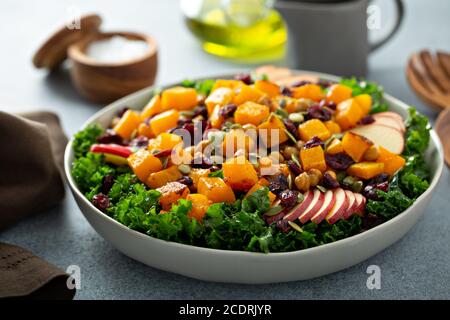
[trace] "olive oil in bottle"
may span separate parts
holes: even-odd
[[[247,58],[256,59],[260,56],[278,58],[283,54],[287,36],[286,27],[282,18],[278,12],[272,8],[273,1],[267,0],[184,0],[182,6],[188,27],[202,42],[204,50],[215,55],[231,58]]]

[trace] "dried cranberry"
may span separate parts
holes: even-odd
[[[226,105],[221,108],[219,113],[220,115],[221,116],[225,118],[232,117],[237,108],[237,105],[231,103]]]
[[[179,126],[171,130],[172,132],[184,125],[190,123],[192,123],[192,119],[184,118],[182,118],[177,121],[177,126]]]
[[[332,113],[330,109],[323,107],[319,105],[313,105],[307,109],[307,116],[306,114],[307,119],[318,119],[322,121],[327,121],[331,119]]]
[[[377,190],[382,190],[380,191],[388,192],[389,188],[389,184],[386,180],[386,182],[382,182],[374,185],[367,185],[364,189],[362,193],[366,198],[377,201],[378,199],[379,201],[379,197],[377,193]]]
[[[161,158],[170,156],[172,152],[172,149],[165,149],[167,150],[163,150],[156,153],[153,155],[157,158]]]
[[[118,111],[117,115],[118,117],[122,117],[125,113],[127,111],[131,108],[128,107],[124,107]]]
[[[389,180],[389,175],[384,173],[382,173],[378,175],[369,180],[367,184],[371,185],[375,185],[380,183],[385,182]]]
[[[299,165],[297,165],[294,161],[290,160],[287,163],[288,167],[292,173],[296,176],[302,173],[302,170]]]
[[[333,82],[321,79],[320,79],[317,84],[323,88],[327,88],[334,84]]]
[[[203,137],[203,139],[207,139],[208,137],[208,130],[212,128],[211,121],[209,120],[205,121],[207,122],[202,123]],[[204,123],[204,127],[203,125]]]
[[[284,190],[288,189],[289,185],[287,179],[282,173],[278,174],[266,177],[266,178],[269,182],[269,190],[273,193],[277,195],[278,195]]]
[[[248,85],[252,84],[253,82],[250,74],[242,73],[234,76],[235,81],[236,80],[239,80],[243,82]]]
[[[332,102],[333,101],[328,101],[328,103],[326,99],[322,99],[319,104],[320,107],[326,107],[332,110],[336,110],[337,106],[336,103]]]
[[[284,233],[288,233],[289,232],[291,228],[289,224],[288,220],[282,219],[278,221],[277,221],[276,225],[277,229],[278,229]]]
[[[327,172],[326,171],[323,175],[322,182],[321,181],[322,186],[323,186],[328,189],[332,189],[339,188],[340,186],[339,182],[335,179],[334,179],[332,175]]]
[[[361,224],[363,230],[368,230],[377,226],[378,225],[382,224],[384,221],[385,220],[376,215],[371,213],[368,213],[364,215],[362,219]]]
[[[208,114],[206,106],[202,105],[195,107],[193,111],[193,117],[202,116],[205,118],[209,117],[208,116]]]
[[[98,143],[107,144],[115,143],[116,144],[123,145],[124,143],[122,138],[116,133],[113,130],[109,129],[105,131],[106,132],[96,138],[96,140]]]
[[[367,115],[361,119],[358,123],[360,125],[367,125],[372,123],[375,122],[375,118],[371,115]]]
[[[177,180],[177,182],[178,182],[187,186],[189,186],[193,185],[193,180],[188,176],[183,176],[183,177]]]
[[[299,87],[309,84],[311,84],[311,82],[306,80],[302,80],[300,81],[296,81],[291,84],[292,87]]]
[[[130,142],[130,146],[140,148],[145,148],[149,145],[148,144],[149,139],[145,136],[138,136],[138,137],[134,139]]]
[[[113,175],[105,175],[102,182],[102,191],[104,194],[108,194],[114,183],[114,179]]]
[[[110,204],[110,200],[109,199],[105,194],[101,193],[98,194],[93,196],[92,200],[92,204],[101,211],[105,213]]]
[[[314,147],[319,146],[323,147],[324,145],[323,141],[319,138],[316,136],[314,136],[314,137],[306,142],[303,147],[305,149],[313,148]]]
[[[294,190],[287,189],[283,191],[282,191],[279,196],[280,198],[280,205],[287,210],[292,208],[297,203],[298,197],[299,192]]]
[[[214,165],[209,168],[210,170],[210,172],[215,172],[220,170],[220,168],[218,166]]]
[[[285,96],[292,97],[292,90],[287,87],[283,87],[281,91],[281,94]]]
[[[325,157],[326,162],[328,166],[335,170],[347,170],[354,162],[352,158],[346,154],[342,152],[341,153],[333,154],[326,154]]]
[[[209,158],[203,155],[201,156],[196,157],[192,160],[191,164],[193,168],[202,168],[204,169],[209,168],[213,165],[213,161]]]
[[[286,212],[285,211],[281,211],[281,212],[277,214],[272,216],[268,216],[264,214],[263,217],[266,223],[269,225],[273,223],[281,220],[286,214]]]
[[[299,137],[297,128],[294,123],[290,120],[288,119],[284,119],[283,122],[288,132],[297,140],[299,140]]]

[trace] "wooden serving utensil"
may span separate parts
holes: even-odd
[[[450,54],[439,51],[434,55],[429,50],[423,50],[415,54],[410,57],[406,71],[407,78],[414,92],[429,106],[438,111],[443,110],[437,119],[435,127],[437,132],[444,147],[445,159],[448,166],[450,167]]]

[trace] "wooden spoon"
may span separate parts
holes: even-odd
[[[443,144],[444,148],[444,155],[447,166],[449,166],[450,168],[450,144],[448,141],[450,138],[450,108],[447,108],[447,109],[441,112],[438,117],[435,124],[435,129],[441,140]]]

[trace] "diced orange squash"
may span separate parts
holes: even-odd
[[[146,181],[146,184],[151,188],[155,189],[163,186],[169,182],[172,182],[177,180],[181,178],[183,176],[182,175],[178,169],[177,166],[172,166],[170,167],[157,172],[151,173]]]
[[[324,98],[324,95],[320,86],[316,84],[307,84],[299,87],[293,88],[292,89],[292,96],[297,99],[301,98],[308,99],[315,101],[319,101]]]
[[[354,97],[355,100],[362,109],[364,115],[368,114],[370,112],[372,104],[372,99],[370,95],[368,94],[361,94],[359,95]]]
[[[244,130],[240,129],[234,129],[227,132],[222,142],[222,150],[224,155],[228,158],[233,156],[237,150],[243,149],[247,152],[252,152],[256,148],[255,143],[252,137],[246,134]]]
[[[262,186],[267,186],[267,188],[270,184],[268,180],[264,178],[260,178],[258,181],[258,185],[259,184]]]
[[[321,146],[317,146],[312,148],[306,149],[302,149],[300,152],[300,158],[302,166],[305,171],[307,171],[311,169],[317,169],[323,172],[325,171],[327,167],[326,165],[324,152]]]
[[[225,183],[222,178],[216,177],[201,177],[198,184],[198,193],[205,195],[208,199],[214,203],[224,202],[231,203],[236,200],[234,193],[230,186]]]
[[[141,121],[145,121],[146,119],[155,115],[163,111],[161,103],[161,97],[159,94],[152,97],[152,98],[142,111],[140,117],[141,117]]]
[[[323,122],[328,129],[332,135],[335,134],[341,133],[341,129],[339,125],[335,122],[331,120]]]
[[[267,147],[271,147],[282,143],[287,141],[289,138],[285,131],[286,130],[285,126],[283,122],[280,118],[273,114],[271,114],[267,120],[259,125],[258,128],[259,137],[262,141]],[[278,139],[274,138],[278,135]]]
[[[286,112],[291,113],[298,112],[299,110],[298,111],[299,100],[290,97],[284,96],[277,99],[277,102],[279,103],[274,103],[273,106],[276,107],[277,105],[284,104],[284,108],[283,108]],[[277,108],[272,108],[275,110],[271,110],[273,111],[277,110],[276,109]]]
[[[122,116],[117,124],[113,128],[116,133],[124,139],[129,140],[132,134],[138,127],[141,122],[141,119],[138,113],[132,110],[127,110]]]
[[[364,154],[369,147],[373,145],[371,141],[364,137],[358,134],[352,132],[348,132],[343,135],[342,141],[342,146],[344,150],[355,162],[360,162]]]
[[[255,102],[259,100],[264,94],[259,90],[245,84],[243,84],[234,89],[234,96],[233,101],[236,105],[240,105],[244,103],[244,102],[251,101]]]
[[[345,100],[346,100],[352,97],[352,90],[351,88],[341,84],[333,84],[329,89],[327,93],[326,98],[327,102],[333,102],[336,104],[338,104]]]
[[[161,105],[164,110],[174,109],[181,110],[189,110],[193,108],[197,105],[197,91],[193,88],[189,88],[178,86],[171,88],[167,89],[162,92]]]
[[[327,147],[326,149],[326,153],[331,154],[335,154],[340,153],[344,151],[341,141],[338,139],[333,139]]]
[[[175,134],[165,132],[161,132],[155,139],[151,139],[148,144],[148,149],[151,150],[158,150],[160,151],[173,149],[176,146],[181,144],[182,142],[182,137]]]
[[[187,197],[190,193],[189,188],[185,185],[179,182],[170,182],[161,187],[156,189],[158,191],[162,194],[159,199],[160,204],[163,209],[168,211],[171,209],[172,205],[177,203],[179,199],[183,198],[183,199]]]
[[[198,187],[198,183],[200,178],[203,177],[208,177],[209,173],[210,173],[210,169],[192,168],[189,174],[189,176],[193,182],[193,188],[196,190]]]
[[[234,114],[234,122],[244,125],[245,124],[252,124],[257,126],[269,116],[270,111],[268,106],[259,104],[251,101],[248,101],[238,106]]]
[[[307,141],[311,139],[316,136],[320,139],[324,140],[328,139],[331,135],[330,131],[329,130],[322,121],[321,121],[317,119],[311,119],[299,125],[298,129],[300,136],[302,140]]]
[[[254,85],[255,87],[256,88],[262,92],[268,95],[268,97],[272,98],[279,95],[280,93],[280,87],[276,84],[266,80],[257,80]]]
[[[213,110],[212,115],[211,113],[210,119],[211,127],[215,129],[220,129],[225,120],[223,116],[221,116],[220,111],[221,107],[220,105],[216,105]]]
[[[379,145],[378,149],[379,153],[379,158],[378,156],[377,162],[384,163],[384,170],[383,172],[388,174],[391,175],[395,174],[398,170],[404,167],[406,160],[401,156],[393,153]]]
[[[243,156],[238,156],[240,157],[230,158],[222,165],[224,180],[233,190],[245,191],[251,188],[258,180],[257,173],[252,164]]]
[[[384,163],[376,162],[359,162],[361,163],[356,163],[352,165],[347,169],[347,173],[350,175],[358,177],[364,179],[368,179],[372,178],[381,173],[383,173],[384,167]]]
[[[209,115],[211,115],[213,111],[215,106],[218,105],[222,106],[226,104],[231,103],[234,95],[232,89],[231,89],[227,87],[220,87],[211,92],[209,96],[206,98],[205,103]]]
[[[179,118],[179,114],[177,110],[169,110],[155,116],[150,120],[150,124],[152,131],[156,136],[163,132],[164,132],[175,127],[176,127]]]
[[[189,194],[186,199],[192,202],[192,208],[188,215],[190,218],[194,218],[198,221],[201,222],[208,209],[211,204],[211,202],[205,195],[196,193],[194,194]]]
[[[244,198],[246,198],[258,190],[264,187],[264,185],[262,185],[258,182],[259,183],[254,184],[249,190],[246,194]],[[270,191],[269,190],[268,197],[269,195],[270,204],[271,204],[275,201],[276,197],[277,196]]]
[[[150,174],[158,171],[162,169],[162,165],[161,161],[157,158],[149,151],[144,149],[141,149],[134,153],[127,158],[128,163],[130,167],[139,179],[144,182],[146,181]]]
[[[224,88],[229,88],[233,90],[238,87],[244,84],[242,81],[238,80],[222,79],[218,79],[220,80],[216,80],[214,85],[211,91],[212,92],[219,88],[226,87]]]
[[[150,125],[144,122],[140,123],[140,124],[138,128],[138,135],[140,136],[144,136],[148,138],[153,138],[154,136],[154,135],[151,129]]]
[[[343,130],[345,130],[356,125],[357,123],[364,115],[362,108],[359,105],[352,97],[338,104],[336,114],[335,120]]]

